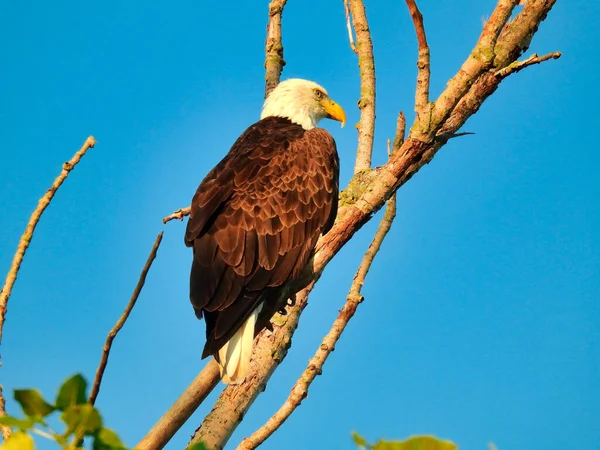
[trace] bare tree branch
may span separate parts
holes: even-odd
[[[297,327],[300,316],[307,304],[309,294],[314,286],[313,282],[296,295],[295,307],[287,307],[287,313],[284,317],[278,314],[273,318],[273,332],[265,330],[258,335],[255,341],[254,350],[250,370],[244,382],[238,385],[230,384],[224,389],[212,410],[206,417],[201,425],[194,434],[190,443],[204,442],[212,450],[222,449],[235,429],[242,420],[245,414],[259,394],[265,390],[268,381],[275,370],[285,357],[291,345],[291,336]]]
[[[382,243],[390,229],[396,214],[396,195],[394,194],[387,202],[386,210],[378,229],[363,259],[355,276],[346,301],[338,316],[313,357],[309,362],[307,367],[293,387],[289,396],[277,412],[260,428],[250,436],[244,439],[237,448],[237,450],[252,450],[256,448],[272,435],[287,419],[308,395],[308,390],[317,375],[321,374],[324,363],[335,347],[350,320],[354,315],[358,306],[363,300],[361,292],[365,279],[374,259],[380,248]],[[401,111],[398,118],[396,134],[394,140],[394,149],[390,155],[399,148],[404,139],[406,121]]]
[[[353,24],[356,34],[356,50],[360,72],[360,98],[358,104],[361,113],[359,122],[357,126],[358,132],[358,146],[354,173],[370,169],[375,126],[376,86],[373,47],[365,9],[362,0],[348,0]]]
[[[494,64],[494,69],[501,69],[514,62],[528,49],[533,36],[537,31],[540,23],[545,19],[548,13],[557,0],[531,0],[526,2],[521,12],[510,22],[503,29],[497,41],[494,51],[495,55]]]
[[[149,270],[155,258],[163,236],[163,232],[160,232],[157,236],[146,262],[140,275],[138,282],[130,299],[123,313],[108,334],[104,345],[100,363],[97,369],[94,382],[88,400],[90,404],[94,405],[99,392],[103,376],[107,365],[112,343],[118,333],[124,325],[137,301],[145,282]]]
[[[96,142],[93,136],[89,136],[79,151],[78,150],[70,161],[64,163],[61,172],[42,198],[38,202],[37,206],[32,214],[18,245],[11,267],[8,273],[3,287],[0,293],[0,343],[2,338],[2,331],[7,309],[7,303],[9,298],[26,251],[30,244],[36,227],[44,211],[50,203],[58,189],[65,180],[70,172],[79,162],[89,148],[93,148]]]
[[[139,450],[157,450],[162,449],[194,412],[218,383],[220,379],[220,372],[218,364],[213,358],[208,363],[198,375],[168,410],[139,443],[134,447]]]
[[[348,4],[348,0],[344,0],[344,6],[346,21],[346,23],[348,34],[350,46],[353,52],[357,54],[357,51],[354,40],[353,33],[350,16],[350,12]]]
[[[430,76],[430,52],[427,41],[423,21],[423,17],[416,4],[415,0],[406,0],[413,22],[416,33],[418,45],[418,57],[417,66],[418,70],[416,91],[415,94],[415,110],[419,122],[429,123],[432,106],[429,102]]]
[[[272,0],[269,6],[269,19],[267,27],[266,50],[265,67],[266,71],[265,78],[265,97],[279,84],[280,78],[285,62],[283,58],[282,32],[281,23],[282,14],[287,0]]]
[[[552,59],[557,59],[561,57],[561,52],[553,52],[540,57],[535,53],[528,58],[522,61],[516,61],[508,66],[495,72],[496,77],[504,78],[511,74],[516,73],[532,65],[539,64],[545,61]]]
[[[513,0],[499,0],[497,5],[490,18],[484,26],[477,45],[483,48],[494,49],[497,39],[503,28],[510,18],[514,9],[520,2]]]
[[[362,171],[356,174],[345,191],[340,194],[340,206],[335,224],[328,234],[320,239],[312,263],[303,272],[299,283],[305,285],[318,279],[324,268],[343,246],[385,203],[397,189],[409,180],[417,171],[431,160],[436,153],[449,139],[437,139],[438,134],[454,134],[496,88],[503,79],[494,75],[496,71],[514,62],[523,51],[524,47],[556,0],[528,0],[524,9],[508,26],[511,30],[500,34],[497,44],[502,46],[501,59],[495,53],[495,49],[486,48],[479,42],[459,72],[452,78],[443,94],[437,99],[432,116],[432,124],[426,134],[413,133],[415,124],[411,129],[411,135],[392,156],[387,164],[372,171]],[[239,385],[229,385],[224,391],[211,412],[194,437],[194,442],[205,439],[209,447],[219,449],[223,446],[254,400],[264,388],[269,378],[286,353],[299,316],[306,303],[301,294],[296,307],[290,308],[284,326],[275,326],[274,333],[264,332],[259,335],[255,349],[256,368],[245,382]],[[486,25],[479,41],[485,36],[496,36],[508,20],[517,1],[499,0],[493,15]]]
[[[433,140],[435,134],[443,124],[461,98],[466,94],[472,84],[484,71],[493,65],[495,56],[494,49],[497,37],[509,19],[519,0],[499,0],[495,9],[490,18],[486,23],[478,41],[475,47],[456,75],[449,81],[446,88],[435,102],[431,122],[426,129],[422,129],[414,137],[425,142]]]
[[[495,51],[494,67],[481,75],[470,87],[467,93],[462,97],[440,129],[439,133],[455,132],[464,124],[469,117],[477,112],[485,100],[499,87],[500,83],[505,77],[496,75],[497,72],[513,64],[519,64],[516,59],[527,49],[532,38],[539,26],[553,6],[557,0],[529,0],[525,5],[522,11],[504,29],[497,40]],[[560,58],[560,52],[554,52],[552,58]],[[509,69],[507,75],[517,72]],[[532,64],[527,64],[523,68]]]
[[[26,252],[31,242],[36,227],[44,210],[48,207],[56,192],[70,173],[89,149],[94,147],[96,141],[93,136],[89,136],[83,145],[74,155],[69,161],[64,163],[61,172],[44,195],[38,202],[38,204],[31,216],[27,225],[25,231],[20,240],[10,268],[3,287],[0,293],[0,343],[2,338],[3,327],[7,310],[7,304],[17,277],[18,273]],[[4,406],[4,399],[0,389],[0,402]],[[3,428],[1,433],[10,435],[10,429],[6,430]]]
[[[305,271],[307,277],[320,276],[321,272],[325,266],[357,230],[361,228],[395,191],[407,181],[422,167],[426,164],[445,143],[447,139],[439,141],[435,139],[428,143],[409,137],[392,157],[388,163],[374,171],[371,175],[364,177],[355,176],[350,184],[353,194],[349,200],[343,201],[335,224],[332,230],[319,241],[311,270]],[[488,95],[487,90],[475,90],[472,96],[481,96],[481,103]],[[537,2],[539,8],[547,8],[546,13],[550,10],[553,4]],[[531,29],[531,23],[522,25],[528,29],[520,31],[527,34]],[[506,40],[506,46],[516,46],[519,42]],[[450,127],[447,132],[455,132],[458,128]],[[495,80],[495,85],[499,84],[500,80]],[[546,14],[538,16],[541,20]],[[528,5],[536,0],[529,0]],[[245,411],[238,411],[242,415]],[[343,193],[341,199],[345,198]]]

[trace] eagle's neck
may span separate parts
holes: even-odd
[[[289,96],[278,98],[270,98],[273,96],[269,96],[265,102],[261,115],[261,119],[268,117],[278,117],[285,118],[296,124],[302,126],[306,131],[316,127],[318,120],[308,106],[304,106],[298,99],[291,98]]]

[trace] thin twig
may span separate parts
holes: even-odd
[[[0,428],[0,432],[5,442],[11,436],[12,432],[11,428],[7,426],[1,425]],[[5,400],[3,396],[3,388],[1,384],[0,387],[0,417],[4,416],[6,415],[5,406]]]
[[[265,50],[266,55],[265,60],[265,97],[279,84],[280,78],[283,68],[286,64],[283,58],[282,31],[281,22],[283,11],[287,0],[272,0],[269,6],[269,18],[267,26],[267,34]]]
[[[357,54],[357,51],[354,40],[352,28],[349,8],[348,4],[348,0],[344,0],[344,9],[345,11],[346,23],[348,34],[350,46],[353,52]]]
[[[415,92],[415,110],[418,122],[429,129],[431,109],[429,101],[430,77],[430,50],[427,42],[423,20],[423,17],[416,4],[415,0],[405,0],[410,12],[417,38],[418,46],[418,58],[417,65],[418,71],[417,80],[417,84]]]
[[[70,173],[89,149],[94,147],[96,141],[93,136],[89,136],[83,145],[74,155],[69,161],[64,163],[61,172],[44,195],[38,202],[37,206],[31,216],[24,232],[18,244],[17,249],[3,287],[0,291],[0,343],[2,339],[3,327],[9,299],[26,252],[31,242],[36,227],[44,210],[48,207],[56,192]],[[4,411],[4,398],[0,388],[0,402],[2,406],[1,410]],[[10,435],[10,429],[7,430],[2,426],[2,435]]]
[[[167,216],[162,219],[164,224],[172,220],[178,219],[179,220],[183,220],[184,217],[189,215],[191,211],[191,207],[184,207],[186,208],[182,208]]]
[[[338,316],[313,357],[309,362],[307,367],[293,387],[287,399],[279,409],[266,423],[250,436],[244,439],[237,448],[237,450],[252,450],[256,448],[272,435],[287,419],[301,403],[303,399],[307,397],[309,388],[316,377],[321,374],[325,362],[335,347],[350,320],[354,315],[358,306],[363,300],[361,292],[366,276],[376,255],[381,247],[382,243],[390,229],[396,214],[396,195],[394,194],[387,202],[385,213],[370,245],[362,260],[358,270],[354,278],[346,301]],[[389,153],[392,154],[399,149],[404,139],[405,129],[405,119],[402,111],[398,118],[396,134],[394,141],[394,149]]]
[[[358,104],[360,111],[360,119],[357,126],[358,132],[358,145],[354,173],[370,169],[375,125],[376,87],[373,47],[364,4],[361,0],[349,0],[349,6],[353,25],[356,35],[356,50],[360,74],[360,97]]]
[[[163,232],[160,232],[157,236],[150,253],[144,266],[134,291],[123,313],[108,334],[104,345],[100,363],[96,372],[95,378],[89,398],[89,403],[93,405],[97,398],[104,373],[107,365],[112,343],[118,333],[124,325],[137,301],[138,298],[145,283],[146,277],[157,254],[158,249],[162,240]]]
[[[516,61],[508,66],[495,72],[494,75],[497,77],[504,78],[511,74],[516,73],[529,66],[542,63],[543,62],[552,59],[557,59],[561,57],[561,52],[553,52],[543,56],[539,56],[535,53],[528,58],[522,61]]]
[[[38,202],[37,206],[32,214],[18,245],[11,267],[7,275],[4,286],[0,292],[0,341],[1,343],[3,326],[7,309],[8,300],[15,282],[26,251],[30,244],[36,227],[44,211],[50,203],[58,189],[66,179],[68,175],[74,168],[85,154],[89,148],[93,148],[96,142],[93,136],[89,136],[79,151],[78,150],[70,161],[64,163],[61,172],[42,198]]]
[[[162,417],[157,422],[147,434],[135,447],[137,450],[157,450],[162,449],[189,418],[207,396],[216,386],[220,379],[220,372],[218,364],[213,358],[208,363],[198,375]]]

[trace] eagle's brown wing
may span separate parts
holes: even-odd
[[[185,244],[193,248],[194,254],[190,282],[190,300],[199,319],[204,315],[207,325],[207,341],[202,357],[214,354],[227,342],[261,302],[268,297],[260,294],[274,291],[297,278],[310,257],[319,236],[331,228],[337,212],[339,181],[339,162],[334,140],[327,131],[317,128],[307,131],[286,119],[272,117],[261,120],[246,130],[235,143],[229,153],[203,180],[194,196],[185,237]]]

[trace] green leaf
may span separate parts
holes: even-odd
[[[440,440],[432,436],[415,436],[403,441],[380,441],[371,448],[374,450],[457,450],[457,446],[453,443],[449,441]]]
[[[95,436],[93,444],[93,450],[125,450],[126,448],[119,438],[115,432],[107,428],[101,428]]]
[[[190,446],[188,446],[186,450],[208,450],[208,447],[202,442],[199,442],[195,443]]]
[[[367,443],[365,439],[357,433],[353,431],[351,434],[352,438],[356,445],[357,445],[360,447],[367,447],[368,444]]]
[[[0,425],[3,425],[11,427],[18,428],[22,430],[27,430],[33,427],[36,421],[30,418],[20,419],[11,416],[5,415],[0,417]]]
[[[14,390],[14,398],[20,405],[26,415],[32,417],[44,417],[53,412],[55,408],[44,400],[39,391],[32,389],[28,389],[24,390]]]
[[[69,406],[87,403],[86,392],[87,383],[81,374],[76,374],[65,381],[59,389],[56,401],[56,408],[62,411],[66,410]]]
[[[12,434],[7,441],[0,445],[0,450],[34,450],[35,448],[33,438],[29,434],[20,431]]]
[[[61,414],[61,418],[67,426],[65,436],[72,434],[92,435],[99,431],[102,426],[102,420],[100,414],[91,404],[87,403],[82,405],[73,405],[69,407]]]

